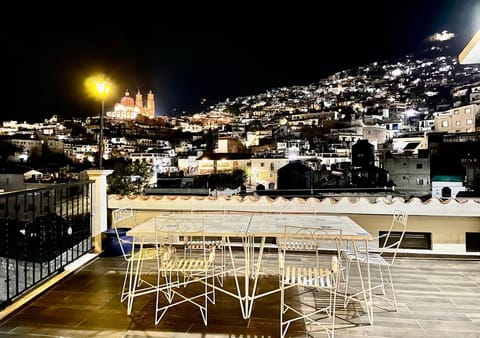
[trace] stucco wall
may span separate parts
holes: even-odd
[[[444,201],[434,198],[424,202],[418,199],[412,199],[407,202],[400,198],[379,198],[373,202],[366,198],[345,198],[337,199],[329,198],[321,200],[311,198],[306,200],[299,198],[288,200],[284,198],[272,199],[264,196],[259,198],[247,197],[243,198],[236,196],[230,198],[222,197],[166,196],[128,196],[108,195],[108,202],[109,213],[114,209],[121,207],[133,207],[136,211],[136,221],[140,223],[160,213],[174,212],[183,213],[199,212],[220,213],[250,212],[259,213],[263,212],[270,213],[340,214],[349,216],[372,234],[376,235],[380,230],[384,230],[390,225],[393,209],[403,209],[409,216],[407,232],[431,232],[433,251],[466,253],[465,242],[466,232],[480,232],[480,201],[471,200],[465,201],[450,200]]]

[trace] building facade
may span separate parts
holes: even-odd
[[[476,114],[478,113],[479,109],[477,104],[471,104],[465,106],[453,108],[444,113],[438,114],[435,118],[435,131],[438,132],[458,133],[465,132],[474,132],[476,127]]]

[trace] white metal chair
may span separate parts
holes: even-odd
[[[127,227],[132,228],[136,226],[136,222],[133,208],[126,207],[122,208],[118,208],[112,212],[112,226],[115,231],[124,258],[127,263],[126,271],[120,297],[121,302],[125,301],[131,295],[131,302],[129,302],[129,312],[130,312],[133,299],[138,288],[144,283],[147,285],[147,288],[154,288],[155,284],[142,278],[143,268],[144,268],[143,263],[146,261],[151,261],[155,263],[159,253],[155,247],[156,246],[146,247],[141,246],[141,249],[135,249],[133,238],[122,236],[119,231],[120,227]],[[133,277],[130,273],[134,263],[137,263],[136,271]],[[151,268],[155,268],[154,264]]]
[[[342,234],[341,229],[324,229],[311,227],[286,225],[283,237],[276,240],[279,246],[280,290],[281,299],[280,316],[280,337],[285,337],[291,324],[296,321],[303,320],[309,331],[317,329],[325,330],[329,338],[334,336],[337,289],[340,268],[339,263]],[[326,249],[326,254],[319,253],[321,249]]]
[[[352,250],[347,250],[342,253],[342,256],[345,260],[345,301],[344,306],[346,307],[349,302],[356,299],[363,291],[351,286],[352,282],[351,277],[351,264],[357,262],[369,265],[370,273],[370,289],[366,290],[374,299],[372,300],[375,304],[375,298],[385,300],[393,306],[395,311],[399,311],[391,272],[391,268],[395,261],[397,253],[406,232],[408,216],[404,211],[398,210],[394,210],[391,223],[388,229],[382,234],[374,238],[367,244],[366,248],[359,249],[357,254]],[[373,325],[373,304],[370,308],[372,312],[369,315],[370,321]],[[373,276],[375,266],[378,273],[378,277]],[[390,288],[389,295],[387,295],[386,288],[387,284]],[[349,288],[355,291],[349,295]]]
[[[208,302],[215,303],[215,245],[210,246],[205,237],[203,218],[176,218],[157,216],[155,220],[155,228],[157,249],[165,254],[157,259],[158,276],[156,289],[157,289],[155,316],[156,326],[171,307],[184,303],[194,304],[200,311],[204,324],[207,325],[208,315]],[[190,251],[187,256],[177,254],[183,246],[193,238],[197,240],[197,250]],[[200,291],[192,284],[200,285]]]
[[[217,252],[216,257],[220,257],[220,262],[214,262],[215,267],[214,267],[217,272],[216,274],[219,285],[223,286],[224,277],[226,272],[226,254],[225,245],[226,247],[225,239],[221,237],[209,238],[205,238],[205,243],[202,238],[191,236],[184,236],[184,258],[190,258],[194,255],[196,251],[207,249],[208,250],[214,246]]]

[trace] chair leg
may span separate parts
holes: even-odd
[[[329,301],[328,306],[320,309],[317,309],[309,313],[303,312],[285,303],[285,291],[284,287],[280,287],[280,337],[286,337],[290,324],[295,321],[303,319],[306,325],[308,324],[319,328],[326,331],[328,337],[333,338],[334,336],[336,309],[336,300],[338,289],[336,284],[334,289],[319,291],[329,293],[328,297]],[[330,320],[330,323],[323,322],[319,322],[314,318],[321,313],[325,313]],[[294,317],[286,320],[284,315],[287,311],[294,314]]]
[[[285,291],[283,285],[282,285],[280,289],[281,298],[280,307],[280,334],[281,338],[284,338],[288,329],[290,322],[289,322],[285,324],[284,321],[285,305],[284,307]]]
[[[208,303],[210,300],[209,298],[208,283],[204,283],[204,294],[203,305],[198,304],[198,306],[204,323],[206,327],[208,323]],[[206,282],[208,282],[208,278],[206,278]]]
[[[178,286],[178,276],[176,282],[171,277],[175,275],[170,272],[164,271],[163,274],[159,272],[157,276],[157,289],[156,293],[155,316],[155,325],[158,325],[161,320],[165,315],[170,306],[171,305],[167,305],[160,308],[161,297],[162,293],[164,295],[168,303],[172,304],[175,294],[172,289],[173,287]],[[162,285],[162,276],[163,275],[164,282]]]
[[[127,281],[129,277],[130,271],[130,266],[131,262],[127,260],[127,264],[126,271],[124,279],[121,293],[120,298],[121,302],[123,302],[128,298],[128,294],[129,292],[127,286]]]
[[[327,334],[332,338],[334,337],[335,328],[336,308],[336,301],[338,290],[338,283],[335,285],[335,289],[333,291],[333,295],[331,291],[330,294],[330,300],[331,312],[330,314],[332,318],[331,329],[331,336],[329,333],[327,329]],[[340,278],[339,274],[338,276],[337,274],[337,281],[339,277]],[[331,299],[333,296],[333,300]]]
[[[141,276],[143,269],[144,261],[141,257],[140,259],[141,259],[140,265],[140,269],[139,271],[140,273],[138,281],[137,287],[140,287],[144,281],[145,280],[142,280]]]
[[[134,260],[135,261],[130,260],[129,264],[134,264],[136,261],[136,267],[132,277],[132,274],[129,274],[129,284],[128,289],[129,287],[127,306],[127,314],[130,315],[132,311],[133,307],[133,304],[135,296],[135,292],[138,285],[140,285],[141,273],[142,269],[142,265],[143,259],[142,261],[140,257],[140,261]]]
[[[351,261],[347,259],[345,270],[345,281],[344,300],[344,308],[346,308],[349,302],[348,294],[349,282],[350,277]]]
[[[161,291],[159,290],[157,290],[156,300],[155,315],[155,325],[158,325],[159,323],[166,313],[168,309],[168,306],[162,307],[164,308],[159,308],[159,306],[161,299]],[[169,302],[171,302],[170,299]]]
[[[393,279],[391,274],[391,270],[389,266],[387,268],[388,272],[389,282],[391,288],[392,296],[393,301],[392,302],[394,306],[396,312],[397,310],[398,312],[398,306],[395,289],[394,288]]]
[[[381,290],[381,294],[382,296],[386,296],[385,287],[385,282],[383,274],[382,266],[379,265],[378,268],[379,270],[380,282],[379,286]]]
[[[370,324],[373,324],[373,307],[375,304],[375,297],[377,300],[382,299],[390,304],[394,309],[394,311],[398,311],[398,304],[395,290],[392,276],[390,266],[384,265],[371,265],[370,268],[372,272],[378,273],[379,282],[372,285],[370,289],[366,289],[366,293],[367,292],[371,293],[372,298],[370,306],[370,310],[369,317]],[[349,271],[350,267],[347,263],[347,276],[345,289],[344,296],[344,307],[346,307],[352,298],[360,294],[360,291],[352,295],[348,296],[348,290],[350,281],[349,275]],[[382,305],[377,303],[377,307],[383,307]],[[378,268],[378,272],[374,270]]]
[[[213,268],[211,281],[212,285],[211,287],[211,291],[208,290],[208,283],[205,283],[205,291],[207,295],[212,294],[212,297],[207,297],[210,302],[210,303],[215,304],[216,300],[215,283],[215,269]],[[206,282],[208,282],[208,275],[205,279]]]
[[[225,267],[226,261],[226,256],[225,258],[226,253],[225,252],[225,248],[223,244],[221,246],[220,244],[221,256],[221,260],[220,273],[218,276],[217,274],[217,278],[219,285],[223,287],[225,271],[226,271],[226,265]]]

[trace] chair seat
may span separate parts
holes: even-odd
[[[161,269],[166,271],[185,272],[204,272],[209,269],[212,265],[215,259],[215,247],[210,247],[209,250],[208,258],[199,256],[200,257],[183,258],[177,257],[171,254],[174,250],[168,250],[169,247],[162,247],[162,249],[166,249],[163,255],[161,263]]]
[[[390,266],[389,262],[387,262],[383,256],[378,253],[375,253],[372,252],[368,253],[368,261],[370,264],[374,264],[384,266]],[[359,252],[357,257],[354,252],[345,252],[343,254],[346,259],[350,261],[354,261],[357,260],[363,263],[367,262],[367,254],[364,252]]]
[[[199,250],[204,248],[205,246],[210,247],[214,246],[218,248],[219,248],[224,244],[222,240],[212,240],[200,241],[193,240],[195,241],[189,241],[185,243],[185,247],[188,249],[195,249]]]
[[[286,266],[285,269],[284,281],[283,279],[284,284],[292,284],[311,287],[332,288],[334,287],[332,271],[328,269],[316,268],[311,268],[291,266]]]
[[[133,261],[146,260],[153,260],[159,258],[166,260],[170,259],[171,253],[171,249],[169,248],[164,247],[160,249],[160,250],[156,248],[143,248],[142,250],[134,252],[129,258],[129,260]]]
[[[314,251],[318,249],[315,244],[310,241],[304,241],[300,240],[298,241],[294,240],[290,240],[286,241],[280,238],[277,241],[278,246],[285,249],[285,250],[294,251]]]
[[[203,271],[207,270],[210,264],[201,258],[189,259],[179,258],[173,260],[167,261],[162,264],[162,268],[167,271],[190,272]]]

